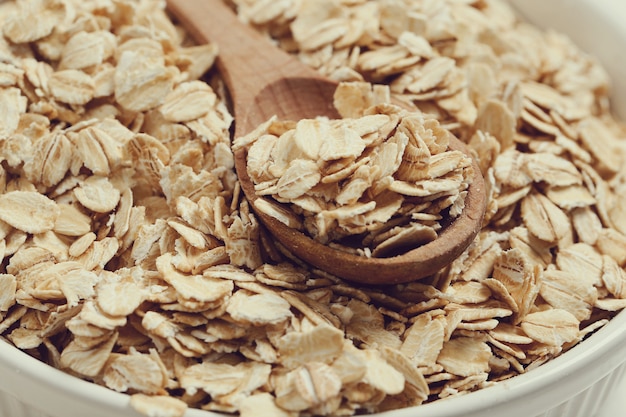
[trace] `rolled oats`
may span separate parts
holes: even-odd
[[[268,196],[277,202],[290,204],[297,216],[289,215],[265,198],[254,205],[263,212],[305,231],[314,238],[325,243],[338,242],[353,235],[362,235],[365,248],[361,251],[377,256],[386,256],[397,253],[404,248],[427,243],[437,237],[443,209],[453,217],[459,216],[472,170],[469,158],[461,152],[447,149],[448,133],[433,119],[424,119],[422,115],[405,112],[397,106],[381,104],[362,109],[359,116],[338,121],[315,119],[298,121],[293,128],[274,135],[272,131],[277,129],[271,121],[239,141],[249,147],[249,171],[258,196]],[[339,110],[349,111],[350,104],[367,105],[375,103],[372,89],[362,83],[339,84],[336,96]],[[394,223],[397,227],[386,231],[386,225]],[[351,114],[360,113],[353,108]]]
[[[241,19],[311,66],[340,82],[335,101],[340,120],[266,121],[246,137],[229,140],[231,122],[220,79],[205,75],[219,53],[214,44],[196,46],[171,22],[158,1],[25,0],[0,4],[0,257],[0,338],[24,350],[42,352],[49,364],[131,396],[130,405],[144,415],[181,417],[189,407],[245,415],[351,415],[408,407],[480,389],[542,365],[606,324],[612,315],[626,307],[624,182],[625,128],[611,117],[607,104],[608,78],[600,66],[563,36],[521,24],[503,2],[443,1],[297,1],[234,0]],[[242,194],[233,169],[232,149],[247,147],[249,169],[263,195],[253,207],[335,245],[348,235],[362,235],[361,254],[383,256],[436,237],[446,211],[457,215],[462,209],[470,159],[447,149],[450,131],[471,147],[486,181],[488,208],[482,230],[467,250],[447,268],[421,282],[364,289],[304,265],[266,235]],[[389,105],[392,96],[407,109]]]
[[[9,225],[26,233],[35,234],[43,233],[53,229],[60,214],[60,210],[56,202],[37,192],[33,191],[22,191],[16,190],[3,193],[0,197],[0,219]]]
[[[7,137],[14,133],[18,128],[21,115],[26,112],[26,108],[27,102],[25,97],[21,95],[21,91],[17,88],[8,87],[10,88],[3,88],[0,92],[0,109],[2,116],[2,121],[0,133],[1,137]]]
[[[87,209],[91,210],[98,213],[104,213],[112,211],[117,205],[120,199],[121,194],[119,190],[113,186],[107,177],[97,176],[90,176],[80,183],[74,190],[74,194],[79,203],[83,205]]]
[[[130,405],[136,410],[146,416],[180,417],[185,413],[188,407],[184,401],[170,396],[162,395],[133,394],[130,398]]]
[[[95,90],[95,84],[93,79],[87,74],[80,70],[68,69],[54,72],[50,77],[47,83],[53,98],[63,103],[75,105],[83,105],[90,101],[94,96]]]
[[[551,346],[561,346],[576,339],[579,334],[580,321],[570,313],[564,310],[555,308],[553,309],[531,313],[525,317],[520,326],[525,333],[538,342]]]
[[[13,306],[15,302],[15,295],[17,288],[17,283],[16,279],[13,275],[9,274],[2,274],[0,277],[0,287],[2,296],[0,306],[0,312],[5,312],[9,311],[9,308]]]
[[[126,392],[130,390],[151,394],[163,394],[168,381],[168,378],[165,367],[160,358],[156,350],[152,349],[148,354],[141,354],[132,347],[128,355],[113,356],[110,361],[106,366],[103,379],[106,386],[119,392]],[[141,373],[136,372],[141,369]]]

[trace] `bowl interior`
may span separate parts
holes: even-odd
[[[413,408],[403,409],[380,414],[391,417],[468,417],[489,416],[526,417],[541,412],[559,399],[564,399],[584,390],[588,386],[622,365],[626,357],[626,312],[622,312],[590,338],[559,357],[530,372],[465,396],[447,399]],[[109,417],[113,415],[121,417],[139,417],[128,405],[129,397],[78,379],[46,365],[0,340],[0,390],[43,413],[55,417]],[[613,102],[615,113],[626,120],[626,50],[626,27],[623,23],[626,16],[626,3],[619,0],[606,0],[602,2],[587,0],[509,0],[528,20],[542,27],[550,27],[567,34],[586,51],[598,57],[605,67],[613,80]],[[185,416],[196,417],[218,416],[218,414],[197,410],[189,410]]]

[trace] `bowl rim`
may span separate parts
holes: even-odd
[[[615,315],[607,324],[567,351],[530,371],[496,383],[491,386],[463,395],[451,397],[414,407],[412,413],[404,413],[400,410],[380,415],[392,417],[459,417],[481,416],[486,408],[493,409],[502,406],[502,413],[516,405],[524,405],[526,415],[535,415],[561,403],[587,388],[626,362],[626,309]],[[560,396],[550,389],[558,384]],[[584,374],[585,378],[568,378],[573,375]],[[528,403],[528,397],[532,398],[532,403]]]
[[[468,394],[441,399],[430,403],[370,415],[383,417],[465,417],[482,415],[485,410],[503,407],[502,411],[514,407],[515,403],[524,404],[527,415],[535,415],[528,407],[541,411],[548,405],[555,406],[582,391],[626,362],[626,310],[620,312],[601,328],[561,355],[530,371]],[[49,410],[48,405],[40,405],[37,395],[31,395],[34,389],[49,390],[49,394],[90,403],[93,407],[109,413],[126,413],[125,416],[136,415],[129,405],[130,396],[79,378],[46,364],[0,338],[0,366],[3,376],[0,380],[0,390],[35,408],[44,407]],[[190,408],[184,416],[193,417],[225,416],[218,413]],[[17,380],[29,381],[27,387],[13,382]],[[562,396],[549,389],[556,384]],[[584,372],[585,378],[567,378]],[[528,403],[529,395],[534,399]]]

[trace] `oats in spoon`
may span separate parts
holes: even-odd
[[[255,185],[256,194],[265,198],[256,201],[256,208],[307,234],[319,242],[368,256],[378,257],[393,256],[436,239],[439,230],[461,213],[473,172],[470,157],[458,150],[451,150],[448,145],[451,133],[441,126],[436,119],[388,103],[389,92],[380,86],[374,89],[367,82],[346,82],[340,84],[335,95],[335,106],[343,118],[336,120],[322,118],[287,121],[270,120],[248,135],[238,139],[236,146],[248,145],[248,172]]]

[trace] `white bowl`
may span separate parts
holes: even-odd
[[[372,417],[593,417],[613,394],[626,374],[626,311],[619,314],[597,333],[562,355],[530,372],[467,395],[445,399],[415,407],[378,414]],[[0,417],[143,417],[129,407],[129,397],[100,386],[78,379],[46,365],[5,343],[0,342]],[[190,409],[185,417],[211,417],[219,414]]]
[[[595,415],[620,386],[626,370],[626,311],[619,314],[602,329],[566,353],[530,372],[467,395],[434,402],[417,407],[398,410],[376,415],[382,417],[588,417]],[[128,405],[128,396],[76,378],[46,365],[0,340],[0,417],[142,417]],[[626,69],[623,65],[626,60],[626,3],[620,0],[509,0],[528,20],[542,27],[551,27],[567,34],[582,48],[600,59],[613,79],[613,105],[618,116],[626,121]],[[210,417],[218,414],[190,409],[185,417]]]
[[[530,372],[473,393],[414,407],[378,414],[378,417],[589,417],[596,414],[600,408],[615,391],[626,371],[626,312],[622,312],[590,338],[559,357]],[[129,397],[91,383],[78,379],[46,365],[5,343],[0,344],[0,417],[142,417],[128,405]],[[219,415],[190,408],[185,417],[206,417]]]

